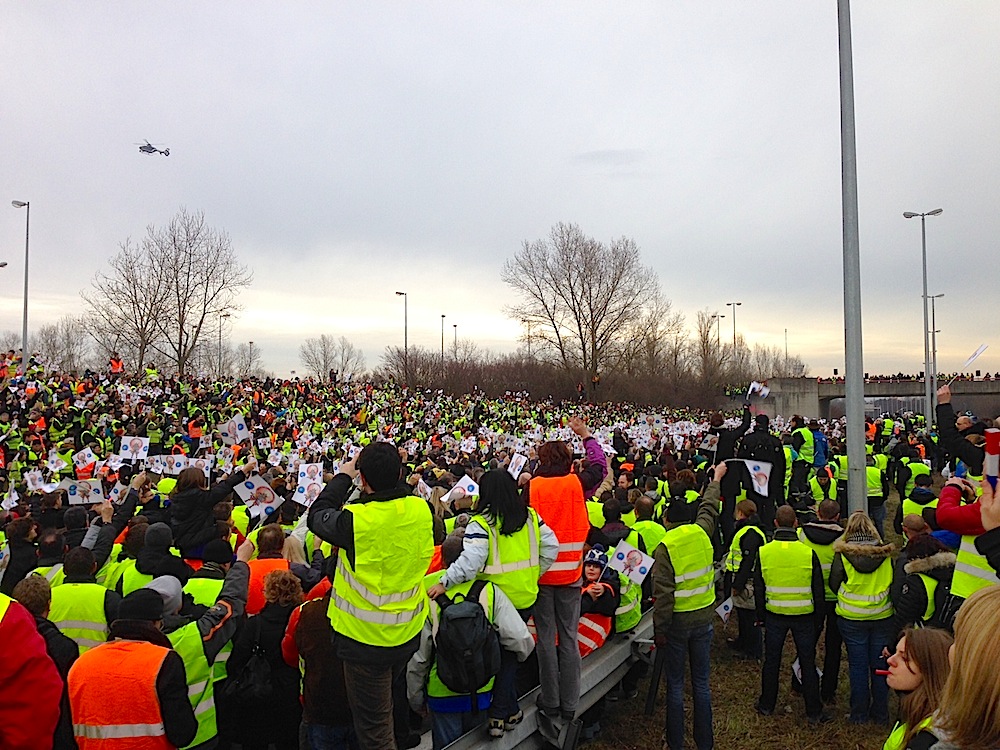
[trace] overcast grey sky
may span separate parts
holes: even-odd
[[[665,294],[693,322],[697,310],[740,300],[737,327],[750,341],[790,347],[820,376],[843,364],[843,343],[838,62],[836,0],[649,2],[74,3],[0,0],[0,260],[0,329],[20,328],[24,214],[10,207],[10,198],[32,201],[31,325],[80,311],[79,291],[125,238],[167,221],[181,206],[204,211],[209,224],[225,230],[256,277],[232,336],[261,346],[267,367],[281,374],[298,368],[297,345],[308,336],[343,334],[364,348],[372,367],[386,345],[402,343],[402,305],[394,290],[409,292],[410,344],[439,347],[441,317],[486,348],[512,350],[521,331],[502,312],[511,295],[499,279],[501,265],[525,239],[542,238],[556,221],[575,222],[596,238],[631,235],[661,279]],[[983,313],[997,284],[1000,93],[1000,2],[856,1],[852,3],[866,371],[919,371],[923,364],[919,220],[904,221],[902,211],[945,210],[927,221],[931,294],[945,293],[938,305],[939,367],[952,371],[981,343],[993,344],[976,366],[1000,371],[993,316]],[[171,147],[170,157],[141,155],[132,143],[145,139]]]

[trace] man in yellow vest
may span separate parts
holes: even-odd
[[[791,446],[796,455],[792,468],[792,473],[789,485],[789,494],[808,491],[807,481],[812,467],[815,454],[815,439],[804,418],[798,415],[793,415],[790,425],[792,432]]]
[[[799,540],[812,549],[819,559],[823,574],[824,590],[824,601],[814,603],[823,615],[819,627],[825,630],[824,642],[825,646],[820,695],[825,704],[834,703],[837,690],[843,646],[836,613],[836,594],[829,588],[829,577],[835,553],[832,545],[843,535],[843,528],[840,523],[840,506],[837,501],[825,500],[817,506],[817,520],[802,524],[797,530]],[[817,643],[821,633],[817,630]]]
[[[49,618],[63,634],[71,638],[78,644],[81,654],[94,647],[106,642],[110,623],[117,619],[121,598],[117,593],[96,582],[97,563],[91,550],[84,547],[77,547],[66,553],[64,560],[65,578],[63,584],[52,589],[52,597]]]
[[[823,713],[818,675],[815,667],[816,635],[823,612],[816,605],[825,600],[822,568],[816,553],[799,539],[796,532],[797,520],[794,508],[784,505],[776,510],[775,529],[773,540],[759,549],[754,588],[758,621],[765,626],[765,654],[761,680],[761,694],[756,706],[758,713],[767,716],[773,714],[777,699],[782,652],[787,634],[791,631],[801,672],[801,681],[807,719],[812,723],[824,722],[832,718]]]
[[[696,506],[678,499],[672,500],[667,509],[668,529],[654,555],[653,579],[654,593],[654,638],[656,647],[666,652],[665,666],[667,674],[666,737],[669,750],[682,750],[684,746],[684,688],[686,664],[690,659],[692,680],[694,741],[699,750],[705,750],[714,747],[711,699],[709,686],[710,654],[715,603],[715,592],[712,538],[716,530],[721,495],[720,482],[727,472],[725,462],[714,467],[713,481],[707,488],[700,504]]]
[[[339,547],[335,582],[328,611],[338,656],[344,663],[345,682],[360,747],[396,749],[393,727],[393,680],[401,678],[407,663],[418,647],[429,604],[422,582],[432,557],[434,545],[432,512],[425,500],[411,494],[411,488],[402,481],[402,462],[395,446],[387,442],[369,443],[353,460],[341,465],[340,473],[328,483],[309,511],[307,525],[317,537]],[[362,494],[357,500],[345,505],[356,478],[360,480]]]

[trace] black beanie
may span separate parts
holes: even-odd
[[[119,607],[118,620],[137,620],[156,621],[162,618],[164,602],[160,594],[153,589],[141,588],[130,593],[122,599]]]
[[[205,544],[203,551],[202,558],[205,562],[210,562],[220,564],[227,564],[233,562],[233,551],[229,542],[222,539],[214,539]]]

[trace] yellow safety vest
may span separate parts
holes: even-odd
[[[738,571],[742,563],[742,556],[741,545],[742,537],[751,530],[755,531],[761,538],[762,541],[766,542],[766,536],[762,530],[756,526],[748,524],[737,531],[732,540],[726,562],[726,569],[734,573]]]
[[[812,594],[812,567],[813,551],[807,546],[798,541],[773,540],[759,549],[759,556],[761,571],[765,586],[765,607],[768,612],[780,615],[799,615],[810,614],[815,610]]]
[[[981,589],[994,584],[1000,583],[997,573],[990,565],[984,556],[979,553],[975,546],[975,536],[971,535],[962,536],[951,586],[951,593],[964,599],[968,599],[972,594]]]
[[[74,640],[79,646],[81,654],[90,649],[106,642],[109,631],[104,606],[107,589],[102,585],[95,583],[65,583],[52,590],[49,618],[64,635]]]
[[[714,587],[713,549],[710,539],[701,527],[695,524],[685,524],[667,530],[661,543],[666,546],[674,570],[675,586],[674,612],[694,611],[713,605],[715,600]]]
[[[425,500],[414,495],[396,499],[356,503],[345,506],[345,510],[352,513],[355,548],[354,565],[349,561],[346,551],[339,553],[333,594],[327,610],[333,631],[364,644],[383,647],[399,646],[413,639],[420,633],[427,616],[428,601],[422,583],[433,554],[433,531],[432,516]]]
[[[196,622],[192,622],[167,635],[174,649],[181,657],[184,664],[189,700],[194,711],[198,726],[195,738],[187,747],[191,747],[205,743],[217,736],[218,732],[214,699],[214,679],[212,674],[213,664],[207,661],[201,635]]]
[[[797,530],[797,534],[800,541],[816,553],[821,565],[823,575],[825,599],[827,601],[836,601],[837,597],[830,588],[829,584],[830,574],[835,553],[833,548],[833,544],[819,544],[812,542],[801,527]]]
[[[836,614],[850,620],[879,620],[893,616],[893,608],[889,595],[893,572],[891,558],[885,558],[876,570],[868,574],[859,573],[849,561],[846,555],[841,555],[842,561],[847,575],[837,592]]]
[[[640,605],[641,599],[641,585],[637,584],[623,574],[619,574],[620,582],[620,604],[615,613],[615,630],[619,633],[624,633],[634,628],[641,621],[642,613]]]
[[[529,508],[529,518],[520,530],[510,535],[501,535],[498,528],[481,516],[475,516],[471,522],[486,529],[489,546],[487,560],[482,572],[478,577],[494,583],[504,592],[517,609],[527,609],[534,604],[538,594],[540,530],[537,512]]]

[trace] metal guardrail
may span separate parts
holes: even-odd
[[[553,746],[567,750],[574,750],[581,726],[579,720],[568,722],[543,716],[535,704],[540,688],[536,687],[520,699],[519,703],[524,715],[523,721],[498,739],[491,740],[487,737],[485,724],[466,734],[448,746],[448,750],[464,750],[480,747],[487,743],[490,750],[532,750]],[[615,687],[639,658],[638,651],[640,646],[652,638],[653,630],[652,611],[645,613],[635,629],[626,634],[613,636],[601,647],[583,659],[581,669],[581,695],[578,710],[578,715],[590,708]],[[432,746],[430,731],[423,735],[417,750],[431,750]]]

